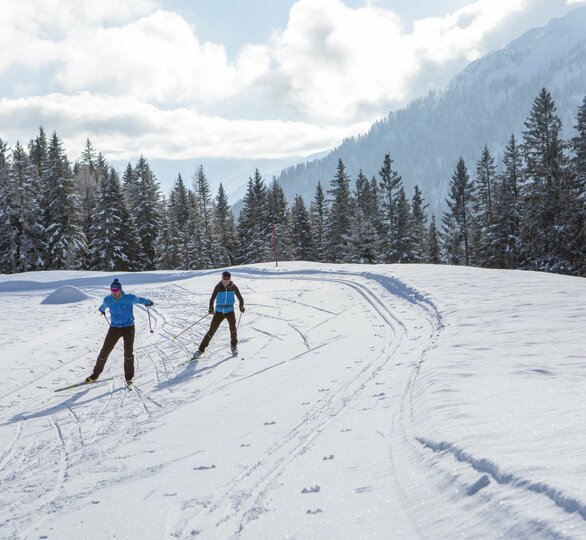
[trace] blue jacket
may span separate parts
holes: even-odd
[[[110,295],[105,297],[102,304],[98,310],[103,314],[107,308],[110,310],[111,317],[110,326],[120,328],[134,326],[133,304],[140,304],[144,305],[151,304],[151,300],[131,294],[127,294],[123,292],[119,299],[115,299]]]
[[[226,313],[234,311],[235,296],[238,298],[240,307],[244,307],[244,301],[238,288],[231,280],[226,288],[225,288],[221,280],[215,287],[209,302],[209,307],[210,311],[213,310],[214,299],[216,302],[215,312]]]

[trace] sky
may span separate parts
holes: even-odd
[[[220,159],[284,159],[307,156],[334,147],[345,138],[366,132],[372,123],[415,98],[440,89],[469,62],[505,44],[525,31],[562,15],[586,0],[296,0],[270,0],[198,2],[183,0],[0,0],[0,137],[12,146],[18,141],[25,143],[37,134],[39,126],[58,132],[71,159],[79,158],[87,138],[110,160],[133,160],[142,154],[150,159],[183,160],[202,157]]]
[[[459,538],[552,540],[586,538],[586,424],[584,327],[586,323],[586,289],[582,278],[543,273],[432,265],[339,265],[297,262],[236,266],[231,273],[247,305],[238,327],[239,357],[230,356],[228,324],[223,323],[198,363],[188,361],[209,327],[210,317],[186,329],[207,313],[208,299],[221,271],[145,272],[116,274],[125,291],[153,299],[154,307],[135,306],[136,325],[134,390],[127,389],[123,378],[123,344],[117,344],[98,383],[57,393],[55,389],[83,380],[90,373],[109,326],[97,311],[113,280],[111,272],[49,271],[0,276],[0,485],[0,537],[57,540],[88,538],[207,538],[399,539]]]

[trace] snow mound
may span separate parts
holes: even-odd
[[[64,304],[78,302],[91,298],[78,288],[73,286],[66,285],[57,289],[43,300],[40,304]]]

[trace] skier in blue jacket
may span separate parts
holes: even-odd
[[[214,315],[211,322],[210,327],[203,339],[198,349],[191,358],[195,360],[203,354],[209,343],[223,320],[227,319],[229,324],[230,332],[231,350],[234,357],[238,354],[237,345],[238,342],[237,337],[236,320],[234,310],[235,296],[239,301],[239,308],[241,313],[245,311],[243,298],[237,286],[231,280],[231,273],[225,270],[222,274],[222,280],[215,287],[209,302],[209,313]],[[214,311],[214,301],[216,301],[216,306]]]
[[[134,355],[133,351],[135,332],[133,309],[133,304],[141,304],[149,307],[153,305],[152,300],[123,292],[120,282],[116,277],[110,287],[111,294],[105,297],[102,304],[99,308],[100,313],[105,317],[105,310],[109,309],[111,318],[109,329],[98,357],[92,374],[86,379],[86,383],[95,382],[102,372],[109,355],[120,338],[123,338],[124,346],[124,368],[126,383],[131,385],[134,375]]]

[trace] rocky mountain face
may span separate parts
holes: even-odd
[[[283,170],[278,178],[289,200],[298,192],[308,203],[312,201],[318,180],[326,189],[335,173],[338,158],[342,159],[353,180],[361,168],[367,177],[378,176],[385,153],[390,153],[395,168],[402,177],[408,196],[412,196],[414,184],[418,184],[430,206],[429,211],[438,214],[444,206],[450,180],[459,157],[463,156],[472,177],[485,144],[500,165],[502,152],[512,133],[522,142],[522,132],[533,101],[543,87],[548,89],[556,103],[559,116],[562,120],[564,137],[572,136],[578,107],[586,94],[586,7],[574,10],[562,18],[552,20],[545,26],[530,30],[504,48],[475,61],[451,81],[445,90],[414,101],[404,108],[390,113],[387,118],[375,123],[365,135],[347,140],[323,158],[304,162]]]

